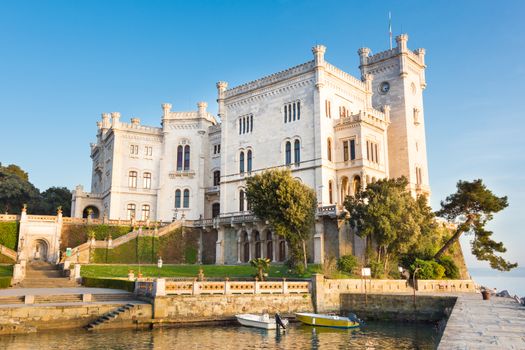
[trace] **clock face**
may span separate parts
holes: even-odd
[[[381,94],[385,94],[389,92],[390,88],[390,84],[387,82],[382,82],[379,87],[379,91]]]

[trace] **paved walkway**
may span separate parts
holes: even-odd
[[[130,293],[124,290],[112,289],[99,288],[79,287],[75,287],[73,288],[16,288],[0,289],[0,297],[14,296],[35,295],[43,296],[44,295],[56,295],[79,294],[115,294]]]
[[[444,350],[459,349],[525,349],[525,306],[518,304],[515,300],[508,298],[493,297],[487,301],[483,300],[479,293],[460,295],[450,316],[440,343],[438,349]]]

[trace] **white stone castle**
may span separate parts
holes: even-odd
[[[129,123],[121,122],[119,113],[103,114],[98,124],[97,142],[90,146],[93,165],[91,191],[85,193],[80,185],[73,193],[72,217],[90,216],[123,219],[167,221],[184,219],[203,229],[203,254],[212,255],[207,259],[219,263],[242,263],[254,257],[268,257],[275,261],[283,261],[287,255],[286,244],[271,229],[251,215],[244,191],[246,177],[266,170],[285,167],[290,169],[294,177],[316,190],[319,206],[316,224],[309,247],[309,254],[313,261],[321,263],[326,255],[337,256],[350,253],[358,254],[363,244],[338,217],[344,198],[377,179],[407,176],[412,194],[430,194],[427,165],[423,102],[423,91],[425,87],[425,49],[409,50],[407,46],[408,35],[396,36],[397,47],[371,56],[368,48],[359,48],[361,79],[356,78],[325,61],[325,47],[320,45],[313,47],[313,60],[230,89],[226,82],[218,82],[218,117],[208,113],[206,102],[199,102],[197,112],[174,112],[170,104],[162,104],[161,127],[143,126],[136,117]]]

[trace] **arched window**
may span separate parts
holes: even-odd
[[[240,174],[243,174],[244,172],[244,152],[242,151],[240,152],[239,163],[239,170]]]
[[[189,208],[190,194],[190,193],[189,189],[185,189],[183,193],[183,207],[185,208]]]
[[[143,175],[143,188],[146,189],[151,189],[151,173],[147,172],[146,171]]]
[[[279,243],[279,261],[285,261],[286,257],[286,242],[283,240],[282,239]]]
[[[220,203],[214,203],[212,206],[212,218],[214,218],[220,215]]]
[[[253,151],[249,150],[247,152],[247,172],[250,173],[251,173],[252,169],[252,152]]]
[[[296,165],[298,165],[299,164],[301,160],[300,159],[300,142],[297,138],[294,142],[294,160]]]
[[[341,186],[341,202],[344,202],[345,199],[348,194],[348,189],[349,185],[348,182],[349,182],[347,177],[345,175],[342,179]]]
[[[284,123],[287,123],[287,115],[288,107],[286,104],[284,107]]]
[[[248,233],[246,232],[244,232],[242,236],[243,246],[243,262],[248,262],[250,259],[250,251]]]
[[[137,188],[137,172],[135,171],[129,171],[129,173],[128,186],[131,188]]]
[[[142,214],[141,219],[144,220],[148,220],[150,217],[150,206],[148,205],[143,205],[142,208]]]
[[[327,141],[327,159],[330,161],[332,161],[332,142],[331,138],[328,138]]]
[[[333,204],[333,182],[330,180],[328,184],[329,198],[329,203],[332,204]]]
[[[136,205],[131,203],[127,205],[127,219],[130,220],[134,218],[135,218],[136,212]]]
[[[213,186],[218,186],[220,183],[220,170],[217,170],[213,172]]]
[[[179,189],[178,188],[175,192],[175,208],[181,208],[181,190]]]
[[[254,239],[255,241],[255,258],[261,258],[262,256],[262,245],[259,232],[257,231],[255,231]]]
[[[244,190],[241,189],[239,192],[239,210],[240,212],[244,212],[245,206],[245,194]]]
[[[250,115],[250,132],[254,131],[253,130],[253,115]]]
[[[273,248],[272,233],[270,232],[268,232],[266,238],[266,257],[272,261],[273,261]]]
[[[187,144],[184,148],[184,170],[190,170],[190,146],[188,145]]]
[[[183,146],[181,145],[180,144],[177,148],[177,171],[182,171],[183,167]]]
[[[287,165],[291,164],[291,143],[288,141],[287,140],[285,147],[285,164]]]
[[[353,181],[352,188],[353,186],[353,194],[356,195],[361,189],[361,181],[360,176],[354,176]]]
[[[300,103],[298,100],[297,105],[297,120],[300,120]]]

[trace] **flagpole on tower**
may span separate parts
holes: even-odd
[[[389,10],[389,38],[390,46],[390,50],[392,50],[392,30],[391,17],[391,13]]]

